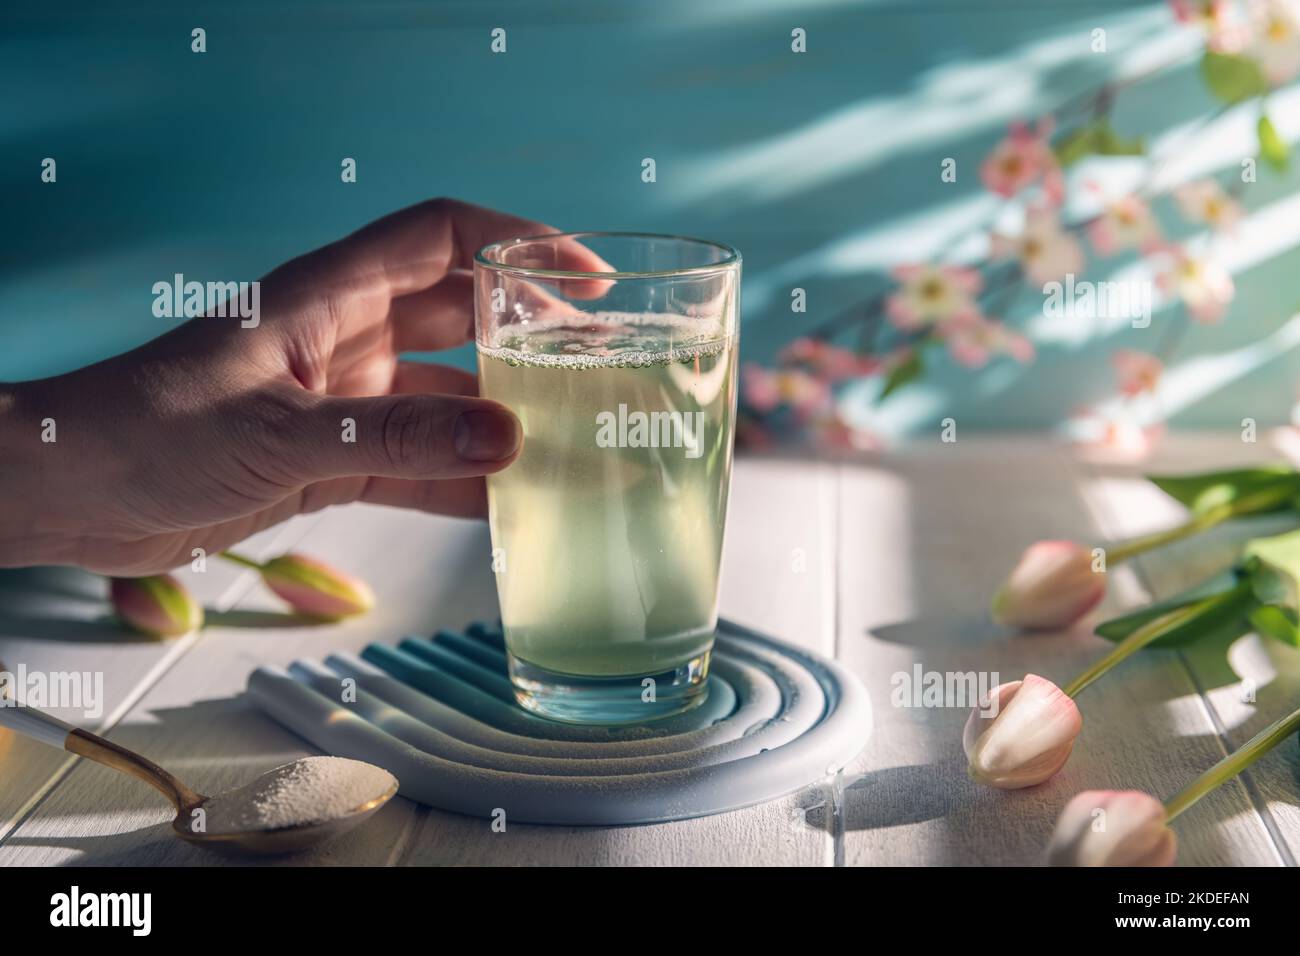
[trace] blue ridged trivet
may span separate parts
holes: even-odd
[[[473,625],[464,633],[441,631],[431,639],[408,639],[395,646],[372,643],[360,656],[336,653],[322,662],[297,661],[287,670],[264,666],[249,676],[248,695],[269,715],[325,752],[375,763],[398,776],[402,796],[442,809],[488,818],[500,807],[513,822],[577,825],[628,825],[697,817],[765,802],[796,790],[842,768],[862,749],[871,731],[871,709],[865,690],[853,675],[834,662],[722,620],[712,660],[706,702],[683,714],[635,727],[590,727],[554,722],[527,712],[514,703],[500,632],[491,626]],[[356,680],[356,702],[340,701],[343,678]]]

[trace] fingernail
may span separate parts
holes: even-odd
[[[494,462],[510,457],[518,448],[520,440],[520,427],[514,415],[506,411],[478,410],[463,412],[457,420],[454,431],[454,446],[457,454],[462,460],[477,462]]]

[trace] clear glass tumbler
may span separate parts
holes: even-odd
[[[717,617],[717,593],[734,439],[740,255],[728,246],[687,238],[631,233],[579,233],[514,239],[487,245],[475,258],[475,295],[480,394],[509,406],[523,423],[524,445],[518,461],[487,480],[493,556],[512,683],[521,706],[543,715],[568,722],[613,724],[647,721],[688,709],[702,701]]]

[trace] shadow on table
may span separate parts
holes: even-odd
[[[886,643],[922,648],[941,648],[947,646],[969,647],[1003,641],[1009,637],[1007,629],[993,622],[985,612],[971,614],[923,617],[869,628],[870,635]]]
[[[110,610],[103,577],[73,568],[42,567],[0,571],[0,642],[6,638],[65,641],[87,643],[151,643],[166,639],[139,633],[124,625]],[[291,612],[248,610],[219,611],[205,608],[205,626],[257,629],[271,629],[321,626],[321,621]]]
[[[81,855],[64,862],[64,866],[139,866],[165,863],[169,865],[190,862],[211,862],[200,849],[190,846],[171,834],[170,823],[161,823],[125,832],[71,836],[12,837],[5,842],[7,847],[39,847],[80,851]],[[179,858],[169,844],[177,844],[187,859]]]
[[[147,722],[119,724],[106,734],[109,740],[157,762],[195,790],[209,794],[245,783],[258,773],[295,758],[311,747],[238,696],[200,700],[183,707],[152,708],[145,712]],[[68,779],[53,796],[74,794],[79,808],[106,811],[125,812],[166,807],[167,799],[144,783],[85,759],[78,761]],[[110,781],[116,785],[106,789],[101,785]],[[96,807],[97,799],[108,806]]]
[[[40,847],[69,848],[82,852],[64,865],[222,865],[248,858],[229,857],[184,842],[169,832],[174,813],[165,797],[144,783],[85,759],[79,761],[42,808],[43,814],[4,841],[7,847]],[[197,791],[210,795],[245,784],[261,773],[314,749],[239,698],[207,699],[182,708],[149,710],[150,723],[121,725],[109,734],[111,741],[154,760]],[[32,835],[33,828],[49,828],[82,814],[91,819],[79,829],[103,828],[103,833]],[[256,858],[266,862],[314,863],[317,851],[311,850],[289,857]],[[123,817],[144,819],[153,816],[158,822],[119,833],[116,820]],[[183,753],[177,754],[179,741],[185,741]]]
[[[933,764],[919,764],[891,767],[854,776],[845,784],[843,812],[845,829],[851,831],[874,829],[919,823],[947,816],[952,810],[957,798],[948,782],[965,776],[964,761],[952,758]]]
[[[284,612],[253,610],[214,611],[205,609],[205,627],[225,627],[255,629],[269,629],[311,627],[320,627],[326,621],[290,612]]]
[[[90,619],[53,616],[29,616],[0,612],[0,641],[9,638],[15,638],[86,643],[153,643],[163,640],[126,629],[113,615],[103,615]]]

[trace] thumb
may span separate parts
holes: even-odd
[[[462,478],[497,472],[512,462],[521,448],[523,435],[519,421],[509,409],[497,402],[470,396],[435,394],[399,394],[372,398],[321,397],[301,420],[303,424],[291,428],[280,443],[284,463],[305,482],[360,475],[415,479]]]

